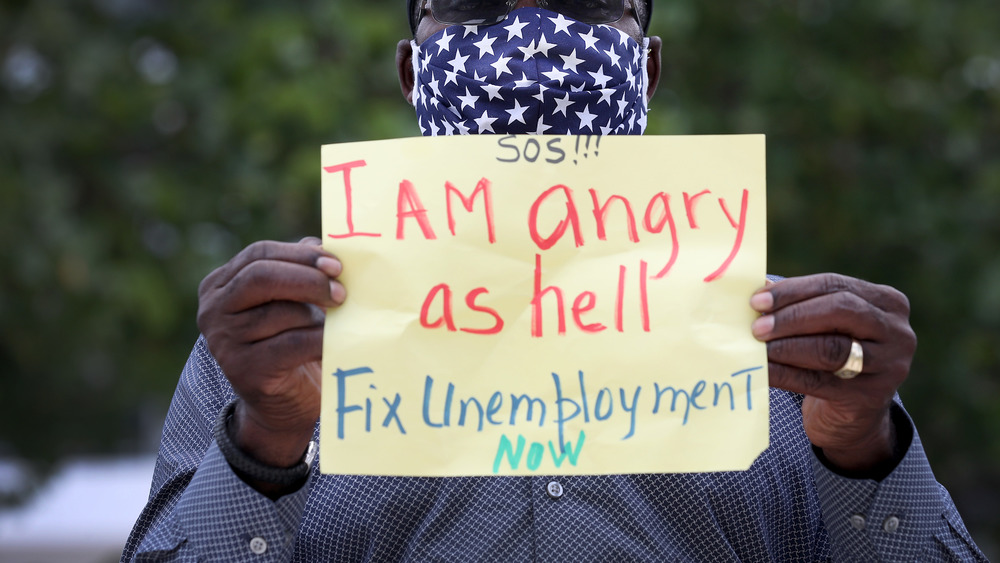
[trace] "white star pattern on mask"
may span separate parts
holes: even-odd
[[[629,103],[627,100],[622,99],[617,102],[619,107],[616,116],[621,117],[624,113],[625,109],[628,107]]]
[[[612,77],[604,74],[604,69],[603,65],[595,72],[589,72],[590,76],[594,78],[595,85],[599,85],[601,88],[605,88],[608,82]]]
[[[623,46],[627,45],[630,38],[625,32],[617,28],[611,28],[618,33],[619,39],[619,45]]]
[[[461,107],[463,109],[468,106],[469,107],[476,108],[476,103],[479,99],[479,96],[471,95],[467,86],[466,89],[466,95],[457,97],[462,102]]]
[[[512,60],[512,57],[507,57],[501,56],[494,62],[490,64],[496,71],[496,76],[498,79],[505,73],[512,74],[508,67],[508,63]]]
[[[517,100],[515,100],[515,106],[507,111],[509,115],[508,123],[512,123],[516,121],[521,123],[526,125],[526,123],[523,117],[524,112],[531,106],[521,106]]]
[[[563,61],[563,68],[569,70],[574,73],[578,73],[577,66],[585,60],[576,57],[576,51],[575,49],[568,55],[559,55]]]
[[[536,49],[534,40],[532,40],[527,46],[517,47],[522,53],[522,59],[526,61],[534,57],[534,55],[538,53]]]
[[[492,84],[484,83],[480,85],[482,89],[486,92],[489,97],[489,100],[493,100],[495,98],[503,99],[500,93],[502,86],[498,84]]]
[[[439,97],[442,95],[439,84],[439,80],[436,79],[429,82],[428,84],[435,96]]]
[[[492,55],[494,54],[492,46],[495,41],[496,41],[497,37],[484,36],[481,40],[474,43],[475,46],[479,48],[479,55],[481,59],[486,53]]]
[[[557,83],[562,84],[565,77],[570,74],[565,72],[558,70],[560,69],[553,68],[552,70],[547,72],[541,73],[549,79],[549,80],[559,82]]]
[[[609,88],[600,89],[601,97],[598,103],[607,103],[610,107],[611,103],[611,98],[614,93],[614,90]]]
[[[588,29],[586,34],[579,34],[580,39],[584,41],[586,48],[592,49],[596,51],[598,50],[596,45],[598,38],[594,37],[593,33],[594,29]]]
[[[528,78],[525,72],[522,72],[522,78],[514,83],[515,88],[525,88],[537,83],[533,80]]]
[[[480,133],[490,132],[494,132],[492,125],[498,118],[490,117],[488,114],[488,110],[484,110],[481,116],[474,120],[478,127]]]
[[[553,20],[555,25],[555,33],[564,32],[568,35],[570,35],[569,30],[569,26],[573,23],[572,20],[565,18],[562,14],[558,14],[556,18]]]
[[[593,129],[593,121],[597,116],[597,114],[593,114],[589,112],[589,105],[584,107],[584,110],[581,112],[575,112],[580,121],[580,126],[581,130],[585,128],[592,131]]]
[[[537,94],[532,97],[536,99],[540,102],[544,102],[544,93],[547,89],[547,87],[541,84],[539,86],[539,90],[538,94]]]
[[[620,66],[620,61],[621,57],[611,48],[603,52],[609,57],[612,63],[616,68]]]
[[[470,56],[471,55],[462,55],[458,50],[455,56],[449,63],[452,67],[453,71],[458,72],[466,72],[466,63]]]
[[[448,34],[446,29],[441,38],[436,41],[437,47],[438,45],[439,52],[445,52],[449,51],[450,47],[450,41],[455,36]]]
[[[591,26],[552,12],[536,8],[520,8],[511,12],[503,23],[492,25],[448,27],[425,41],[425,45],[414,45],[415,86],[413,98],[421,131],[427,135],[482,133],[612,133],[641,132],[645,124],[643,48],[621,31],[606,25]]]
[[[520,22],[517,16],[514,20],[509,26],[505,27],[508,32],[508,41],[515,37],[522,38],[522,31],[525,26],[527,26],[529,22]]]
[[[545,38],[544,32],[542,33],[539,38],[535,52],[541,54],[546,57],[548,57],[549,50],[557,46],[556,44],[548,42]]]
[[[540,116],[538,122],[536,130],[531,133],[535,134],[539,134],[537,135],[545,134],[552,126],[545,124],[543,120],[543,116]]]
[[[555,113],[560,113],[565,116],[567,115],[567,110],[573,103],[570,98],[570,94],[566,93],[565,97],[563,99],[555,98],[554,100],[556,104]]]

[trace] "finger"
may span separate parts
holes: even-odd
[[[879,341],[894,333],[886,313],[853,293],[839,292],[832,294],[822,295],[778,309],[755,320],[751,326],[754,336],[766,341],[791,336],[812,335],[829,333],[848,334],[856,338]]]
[[[771,304],[767,310],[757,309],[762,312],[774,311],[790,305],[824,295],[842,292],[852,293],[871,303],[876,307],[887,312],[909,315],[909,302],[905,295],[892,287],[876,284],[842,275],[828,273],[785,279],[777,282],[758,293],[766,292],[771,294]]]
[[[844,366],[848,359],[851,349],[853,338],[841,335],[820,335],[783,338],[767,342],[767,352],[769,361],[784,365],[812,371],[833,372]],[[863,351],[863,373],[878,373],[883,368],[875,351],[877,346],[872,342],[859,341]]]
[[[269,260],[254,262],[246,266],[227,284],[218,290],[221,296],[220,311],[226,313],[237,313],[273,301],[293,301],[314,304],[323,307],[332,307],[338,305],[343,301],[345,294],[343,286],[337,280],[332,280],[323,272],[315,268],[295,263]]]
[[[259,306],[237,314],[234,319],[234,328],[240,340],[244,342],[255,343],[272,337],[285,331],[322,326],[325,320],[325,313],[323,309],[310,304],[287,301],[278,301]]]
[[[322,361],[323,331],[322,325],[317,327],[304,328],[285,331],[258,343],[265,346],[266,356],[273,359],[273,366],[275,370],[283,372],[297,368],[305,363]]]
[[[275,385],[280,385],[290,371],[310,362],[318,362],[322,360],[323,326],[287,330],[253,344],[223,349],[217,357],[220,364],[234,372],[226,374],[230,379],[237,378],[241,389],[248,390],[265,386],[267,380],[273,380]]]
[[[310,244],[286,243],[271,241],[260,241],[252,244],[244,249],[226,264],[210,274],[202,284],[217,287],[221,287],[227,284],[245,268],[258,261],[279,261],[315,267],[321,257],[336,258],[321,247]]]
[[[834,399],[841,393],[845,382],[828,371],[804,369],[775,362],[769,362],[768,366],[769,386],[776,388],[783,389],[791,392],[823,399]]]
[[[894,394],[898,381],[885,377],[860,375],[854,379],[842,379],[827,371],[803,369],[769,361],[769,386],[847,406],[857,412],[882,409]]]

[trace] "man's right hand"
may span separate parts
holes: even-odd
[[[299,462],[311,438],[320,410],[320,387],[323,327],[326,308],[340,305],[346,296],[345,289],[337,280],[342,268],[339,259],[322,249],[320,239],[310,238],[296,243],[265,241],[251,244],[226,264],[209,274],[200,285],[198,323],[211,351],[240,399],[233,421],[232,431],[237,446],[260,462],[277,467],[289,467]]]

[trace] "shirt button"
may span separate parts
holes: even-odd
[[[900,519],[895,516],[889,516],[884,520],[883,525],[883,530],[888,533],[893,533],[897,531],[899,527],[900,523]]]
[[[552,481],[548,483],[546,489],[547,493],[551,498],[556,499],[560,498],[564,494],[564,490],[561,484],[557,481]]]
[[[866,525],[866,520],[864,516],[860,514],[855,514],[850,517],[849,521],[852,527],[857,530],[863,530]]]
[[[257,555],[261,555],[265,553],[267,549],[267,542],[263,538],[259,537],[254,537],[250,542],[249,546],[251,551],[252,552]]]

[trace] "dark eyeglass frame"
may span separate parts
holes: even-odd
[[[427,2],[433,0],[408,0],[407,5],[408,17],[412,34],[415,35],[417,26],[424,15],[423,11]],[[639,15],[635,8],[635,0],[622,0],[623,6],[626,2],[632,7],[632,11],[644,34],[647,34],[652,12],[652,0],[643,0],[646,8],[646,21],[642,22],[639,18]],[[488,23],[497,23],[507,16],[516,4],[516,0],[507,0],[507,8],[503,15],[494,22]],[[434,19],[440,23],[447,24],[460,25],[467,22],[460,22],[442,21],[435,17]],[[541,0],[538,2],[540,7],[545,8],[546,1]],[[587,22],[590,23],[613,23],[610,21],[602,21],[600,22]]]

